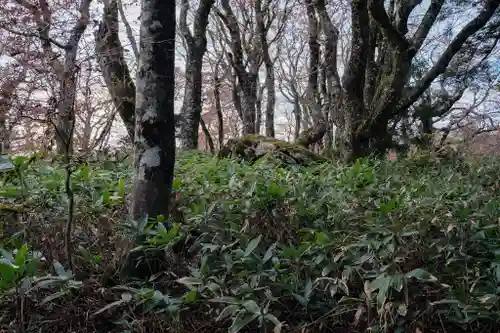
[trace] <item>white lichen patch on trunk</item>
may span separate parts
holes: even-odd
[[[137,176],[137,180],[144,180],[146,175],[146,170],[156,167],[160,166],[161,162],[160,154],[161,152],[161,148],[156,146],[157,147],[152,147],[147,149],[139,156],[139,160]]]
[[[142,0],[141,7],[140,51],[136,85],[135,114],[135,159],[134,198],[131,209],[133,219],[141,219],[145,217],[168,216],[168,203],[170,196],[175,160],[175,143],[174,88],[175,34],[175,2],[162,0]]]
[[[153,147],[144,151],[144,152],[141,157],[140,163],[146,166],[147,167],[151,168],[155,167],[160,166],[161,161],[160,156],[161,149],[158,147]]]

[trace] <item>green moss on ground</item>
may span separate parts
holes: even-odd
[[[327,161],[327,159],[301,146],[274,138],[257,135],[249,135],[239,138],[230,139],[219,153],[219,157],[225,158],[229,157],[240,158],[247,161],[254,162],[264,157],[269,158],[285,165],[299,165],[304,166]]]

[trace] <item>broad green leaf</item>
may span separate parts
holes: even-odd
[[[118,181],[117,188],[117,193],[119,197],[124,198],[125,198],[125,183],[124,179],[120,178]]]
[[[231,326],[229,330],[229,333],[236,333],[240,331],[246,326],[254,320],[259,317],[259,314],[245,314],[243,315],[236,318],[236,319]]]
[[[195,302],[197,299],[198,293],[196,289],[191,289],[184,297],[184,301],[189,304]]]
[[[18,266],[23,266],[25,263],[27,259],[28,253],[28,246],[25,242],[21,248],[19,248],[15,256],[14,264]]]
[[[268,249],[264,255],[262,261],[262,263],[265,263],[273,256],[274,252],[275,247],[276,249],[277,243],[273,243]]]
[[[175,281],[186,286],[190,288],[192,288],[197,285],[201,285],[202,283],[203,282],[199,279],[194,277],[183,277],[178,279]]]
[[[2,248],[0,248],[0,253],[3,258],[0,259],[5,259],[4,262],[7,263],[7,262],[13,264],[15,260],[14,257],[11,252],[8,251]]]
[[[405,274],[405,277],[408,278],[414,277],[415,278],[422,281],[429,281],[427,282],[433,281],[431,282],[437,281],[437,278],[425,270],[420,268],[419,268],[412,270],[412,271]]]
[[[115,301],[107,305],[93,313],[92,315],[95,316],[106,311],[122,305],[125,304],[125,301],[121,299],[116,301]]]
[[[241,301],[234,297],[222,296],[223,297],[219,297],[211,299],[210,302],[219,303],[237,304],[241,304]]]
[[[246,312],[257,314],[261,314],[261,310],[260,308],[256,302],[252,300],[249,300],[244,302],[243,301],[242,306],[248,311]]]
[[[66,291],[59,291],[45,297],[40,303],[40,305],[43,305],[47,303],[55,300],[61,297],[66,295]]]
[[[69,271],[66,271],[60,262],[56,261],[53,264],[53,265],[58,276],[67,280],[71,279],[73,276],[72,272],[68,270]]]
[[[220,321],[228,317],[233,315],[237,312],[240,307],[237,305],[233,305],[235,304],[231,305],[230,305],[223,309],[219,315],[216,320],[219,321]]]
[[[262,237],[260,234],[259,236],[258,236],[250,241],[246,249],[245,248],[244,256],[246,257],[250,255],[255,249],[258,245],[259,244]]]

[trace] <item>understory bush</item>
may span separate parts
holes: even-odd
[[[72,176],[76,204],[75,213],[74,250],[78,258],[73,272],[67,272],[64,288],[60,283],[52,287],[52,294],[34,287],[38,281],[65,262],[63,247],[57,243],[60,222],[65,219],[64,167],[36,161],[19,170],[22,177],[7,180],[0,188],[3,253],[11,253],[21,244],[12,240],[22,237],[32,250],[43,253],[37,273],[31,272],[23,279],[31,279],[23,293],[25,317],[36,314],[39,319],[24,323],[25,331],[37,331],[56,309],[72,303],[71,320],[61,321],[82,332],[159,332],[167,329],[171,332],[420,332],[434,331],[497,332],[500,319],[500,160],[487,158],[452,163],[407,159],[399,161],[361,160],[350,166],[323,163],[307,167],[281,167],[264,158],[252,164],[191,152],[178,155],[173,186],[171,216],[165,225],[156,221],[129,221],[125,215],[131,183],[131,166],[126,160],[118,163],[75,164]],[[161,251],[161,267],[138,281],[119,274],[123,249],[127,251]],[[1,258],[0,274],[4,280],[4,264],[12,268],[15,254]],[[12,306],[0,317],[18,322],[20,317],[11,313],[20,306]],[[123,245],[123,240],[137,239],[140,234],[141,244]],[[0,302],[12,302],[12,297],[4,296]],[[69,289],[67,280],[73,281]]]

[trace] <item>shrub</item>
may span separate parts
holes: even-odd
[[[171,219],[172,228],[141,228],[145,236],[144,248],[165,250],[171,269],[152,276],[145,282],[120,280],[114,288],[106,287],[114,299],[96,309],[97,317],[110,312],[123,325],[131,328],[130,311],[164,316],[172,331],[185,332],[202,329],[236,332],[257,331],[293,332],[297,331],[324,332],[333,330],[387,332],[425,331],[444,327],[450,331],[494,331],[500,319],[499,299],[500,291],[500,185],[498,174],[500,160],[492,159],[446,163],[409,159],[397,161],[360,160],[351,166],[323,164],[308,167],[290,166],[282,168],[264,159],[250,165],[230,159],[217,159],[202,153],[182,153],[177,159]],[[107,170],[101,166],[82,166],[74,173],[80,223],[120,212],[130,185],[130,166],[125,163]],[[27,169],[25,178],[30,194],[54,209],[51,214],[62,214],[62,195],[59,191],[61,184],[59,167],[40,166]],[[99,254],[99,261],[85,267],[95,267],[110,261],[117,250]],[[183,253],[170,249],[185,245]],[[113,311],[126,306],[127,311]],[[105,274],[97,268],[95,274]]]

